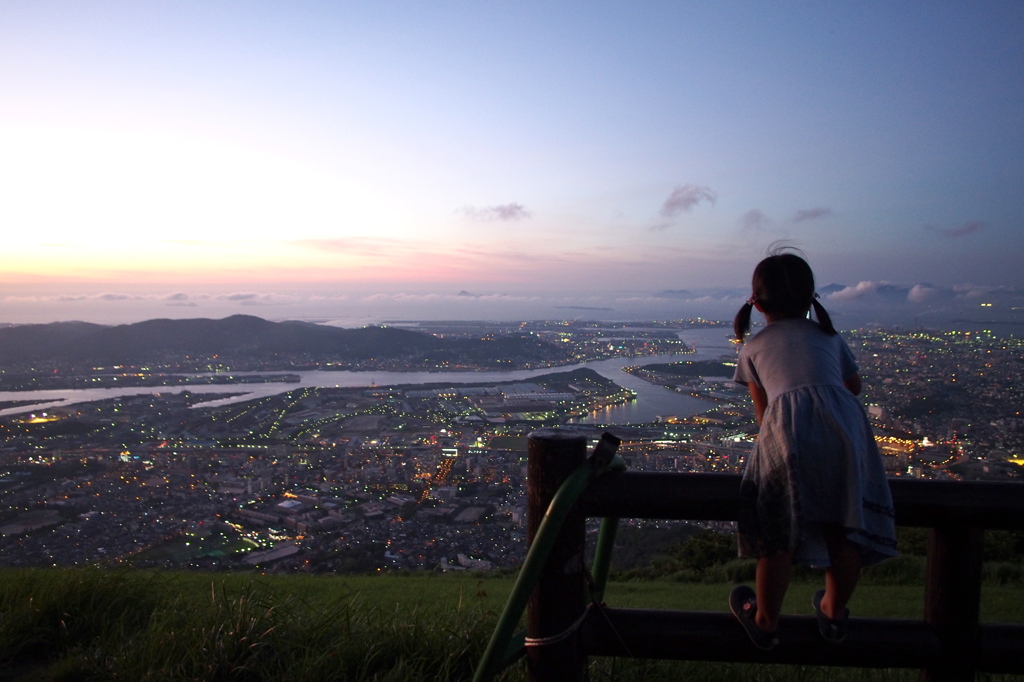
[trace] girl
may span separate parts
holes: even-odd
[[[768,650],[778,644],[775,631],[794,563],[825,568],[825,588],[814,595],[813,603],[822,637],[836,643],[845,637],[848,615],[847,604],[858,581],[860,568],[897,554],[892,504],[881,458],[864,410],[856,396],[862,388],[853,354],[837,333],[814,291],[813,273],[804,259],[792,253],[776,253],[758,263],[752,278],[753,295],[735,316],[734,332],[741,343],[750,327],[751,307],[764,314],[767,326],[741,348],[734,380],[749,387],[760,428],[758,440],[749,457],[741,483],[738,533],[740,557],[757,557],[756,592],[745,585],[733,589],[729,606],[756,646]],[[817,323],[807,318],[813,306]]]

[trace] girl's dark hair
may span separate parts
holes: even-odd
[[[752,296],[739,311],[734,320],[734,331],[738,340],[742,342],[749,328],[752,305],[757,302],[765,313],[781,318],[806,316],[809,309],[813,307],[819,325],[829,336],[837,333],[828,314],[816,298],[813,273],[806,261],[795,253],[775,253],[762,260],[755,268],[752,279]]]

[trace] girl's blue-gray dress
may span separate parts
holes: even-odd
[[[825,524],[839,524],[847,529],[847,536],[861,547],[864,566],[897,555],[892,503],[883,463],[862,403],[842,383],[858,371],[853,354],[839,335],[828,335],[813,321],[801,318],[777,320],[752,337],[742,348],[733,380],[745,384],[752,382],[765,389],[768,400],[757,442],[749,457],[742,478],[738,530],[740,557],[761,557],[795,549],[795,563],[825,568],[830,564],[822,529]]]

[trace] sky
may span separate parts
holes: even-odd
[[[0,9],[0,322],[21,323],[76,319],[113,324],[157,317],[219,317],[239,311],[274,319],[320,319],[349,324],[398,317],[418,319],[723,314],[748,295],[750,272],[772,243],[782,240],[805,252],[828,304],[843,312],[899,309],[901,318],[985,314],[1024,321],[1024,39],[1024,2],[385,2],[81,2],[2,0]]]

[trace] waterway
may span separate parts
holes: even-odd
[[[198,386],[147,387],[0,392],[0,401],[33,401],[32,404],[0,410],[0,416],[40,412],[48,408],[134,395],[178,393],[186,391],[211,397],[200,406],[208,407],[248,401],[305,387],[330,387],[345,388],[421,384],[481,384],[525,381],[540,375],[586,367],[637,393],[637,399],[628,403],[609,407],[577,420],[582,423],[639,423],[652,421],[658,416],[688,416],[708,410],[710,403],[651,384],[621,369],[625,366],[684,360],[702,360],[735,355],[735,347],[729,342],[727,329],[720,327],[680,331],[679,338],[696,348],[696,352],[684,355],[664,355],[603,360],[569,366],[499,372],[433,372],[315,371],[288,372],[299,376],[299,382]],[[217,399],[216,394],[241,394]]]

